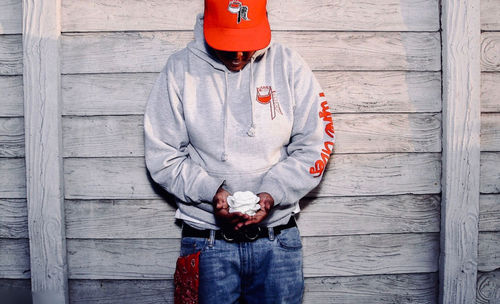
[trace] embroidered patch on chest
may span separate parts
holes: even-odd
[[[270,104],[270,110],[271,120],[275,119],[277,114],[279,114],[283,115],[279,102],[278,97],[276,91],[273,91],[271,86],[261,86],[256,88],[257,90],[256,98],[258,102],[264,105]]]

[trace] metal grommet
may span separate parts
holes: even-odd
[[[229,242],[233,242],[235,240],[234,236],[233,238],[227,236],[225,231],[221,231],[221,233],[225,241]]]
[[[255,235],[251,236],[248,235],[248,229],[245,229],[244,234],[245,238],[249,241],[253,241],[257,239],[259,236],[261,231],[261,227],[260,226],[256,226],[257,228],[255,232]]]

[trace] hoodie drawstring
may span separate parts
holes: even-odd
[[[226,71],[224,71],[225,84],[225,88],[224,109],[223,130],[223,152],[221,156],[221,161],[226,161],[228,157],[227,154],[227,130],[228,110],[228,76]]]
[[[250,63],[250,79],[249,88],[251,107],[251,125],[247,133],[248,136],[253,137],[255,136],[256,128],[254,117],[254,111],[255,113],[254,104],[254,94],[253,96],[254,91],[253,86],[254,88],[253,69],[253,65],[254,57],[252,57]]]
[[[229,84],[228,79],[228,72],[224,71],[225,89],[224,104],[223,135],[223,151],[221,155],[221,161],[225,161],[228,159],[227,148],[227,144],[228,140],[227,136],[228,114],[228,103],[229,93],[228,88]],[[247,132],[247,135],[254,138],[256,131],[254,102],[254,100],[256,97],[254,94],[254,85],[253,64],[255,57],[252,57],[250,63],[250,72],[249,89],[251,108],[251,123],[250,127]]]

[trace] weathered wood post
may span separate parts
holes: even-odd
[[[441,236],[439,303],[475,303],[476,295],[479,198],[480,137],[480,0],[442,0],[442,7],[443,103],[442,120],[443,126],[442,179]]]
[[[60,39],[60,0],[39,1],[33,0],[23,0],[23,61],[25,133],[28,221],[31,269],[31,281],[33,297],[33,303],[68,303],[68,286],[65,236],[61,134],[59,37]]]

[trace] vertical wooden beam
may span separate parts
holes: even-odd
[[[28,214],[32,290],[34,303],[68,303],[68,284],[64,216],[61,125],[60,88],[60,61],[59,57],[60,41],[60,0],[23,0],[23,64],[25,129]]]
[[[475,303],[476,295],[479,199],[480,121],[480,0],[442,0],[442,18],[443,102],[442,121],[443,125],[442,178],[441,238],[439,303]]]

